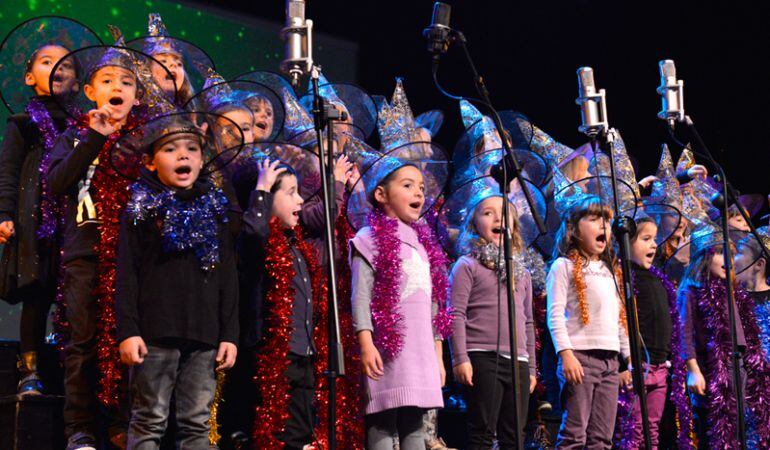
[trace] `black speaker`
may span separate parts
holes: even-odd
[[[13,395],[0,398],[0,448],[10,450],[59,450],[65,446],[62,412],[64,400],[62,396],[42,395],[29,395],[23,396]]]

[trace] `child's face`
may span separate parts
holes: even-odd
[[[190,189],[198,178],[203,165],[200,139],[197,135],[187,134],[175,135],[173,140],[162,141],[156,145],[152,159],[146,166],[149,170],[156,171],[159,179],[163,185],[176,189]]]
[[[48,45],[39,49],[29,71],[25,73],[25,84],[32,87],[37,95],[51,95],[50,88],[50,82],[51,72],[53,68],[68,52],[64,47],[53,45]],[[77,91],[79,86],[74,65],[71,59],[69,58],[58,66],[56,72],[53,76],[53,82],[54,94],[63,94]]]
[[[274,122],[274,113],[272,105],[270,102],[260,98],[248,103],[253,114],[254,121],[253,134],[253,141],[264,141],[268,139],[273,132]]]
[[[503,198],[499,196],[494,196],[485,199],[474,209],[473,223],[478,235],[487,242],[497,245],[500,241],[502,229],[503,210]],[[512,216],[509,223],[513,224]]]
[[[177,89],[181,89],[185,80],[185,73],[183,61],[180,56],[169,53],[162,53],[160,54],[152,55],[157,61],[152,61],[151,66],[152,75],[155,81],[163,90],[167,94],[173,95]],[[162,66],[158,64],[160,62]]]
[[[243,134],[244,143],[250,143],[254,142],[253,116],[247,110],[238,108],[222,114],[225,118],[229,119],[240,127]],[[223,143],[226,149],[232,148],[240,144],[240,133],[236,130],[232,128],[233,126],[231,122],[226,120],[221,120],[223,134]]]
[[[655,239],[657,234],[657,226],[651,222],[643,222],[637,229],[637,234],[632,242],[631,251],[631,260],[645,269],[650,269],[657,249],[657,244]]]
[[[750,251],[747,249],[736,254],[735,265],[736,278],[739,283],[746,285],[752,285],[755,279],[755,272],[754,268],[748,265],[754,262]],[[754,266],[757,266],[755,262]]]
[[[736,214],[738,215],[734,215],[728,219],[728,224],[730,228],[741,231],[751,231],[749,226],[741,214]]]
[[[410,224],[418,220],[421,214],[425,200],[424,191],[425,188],[423,176],[418,168],[411,166],[404,166],[396,171],[389,182],[383,186],[378,186],[374,192],[374,196],[377,202],[381,204],[386,214],[390,217],[397,218],[406,223]]]
[[[107,105],[111,115],[111,120],[122,123],[128,116],[132,107],[139,103],[136,97],[137,93],[137,82],[134,74],[125,68],[113,66],[107,66],[98,70],[93,74],[89,83],[85,85],[84,92],[89,100],[95,102],[97,108]]]
[[[584,253],[592,258],[596,258],[605,251],[610,241],[611,235],[610,219],[606,219],[600,215],[589,214],[580,219],[577,224],[577,232],[576,237],[579,243],[579,246]]]
[[[296,175],[284,175],[280,180],[280,188],[274,193],[272,209],[272,216],[278,218],[282,226],[286,228],[294,228],[299,222],[299,215],[303,201],[299,193]]]
[[[420,127],[415,129],[413,138],[418,142],[410,145],[410,150],[416,158],[429,158],[433,156],[433,150],[430,144],[432,138],[429,131],[424,128]]]
[[[721,251],[713,254],[709,266],[709,271],[712,277],[716,277],[720,279],[726,279],[726,270],[724,266],[724,261],[725,261],[723,253]]]

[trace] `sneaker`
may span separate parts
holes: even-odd
[[[79,432],[72,435],[69,439],[67,445],[66,450],[96,450],[96,439],[92,435],[83,432]]]
[[[43,392],[43,386],[37,372],[31,372],[25,376],[21,379],[18,385],[17,391],[18,395],[24,396],[31,395],[41,395]]]

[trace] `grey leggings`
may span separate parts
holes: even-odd
[[[425,450],[425,434],[423,428],[423,418],[424,410],[416,407],[400,407],[365,416],[367,445],[367,450],[393,450],[396,441],[400,442],[400,450]]]

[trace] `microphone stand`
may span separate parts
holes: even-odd
[[[610,173],[613,197],[613,207],[614,211],[613,232],[619,246],[622,277],[624,302],[626,309],[627,328],[631,353],[632,375],[633,388],[638,399],[640,408],[645,448],[650,449],[652,445],[650,430],[641,347],[641,338],[639,328],[637,306],[633,288],[630,235],[635,233],[636,225],[632,217],[621,216],[621,211],[618,194],[618,183],[612,146],[614,139],[613,131],[609,131],[603,126],[600,133],[596,129],[585,131],[591,141],[592,150],[596,148],[598,139],[599,148],[609,155],[610,165]]]
[[[510,207],[509,203],[510,183],[517,178],[524,193],[534,219],[541,233],[545,233],[545,226],[535,206],[533,198],[521,173],[521,166],[511,150],[504,127],[497,111],[493,108],[488,91],[482,78],[477,71],[474,63],[466,45],[466,40],[462,32],[458,30],[450,29],[450,39],[459,43],[464,52],[467,63],[472,72],[475,86],[484,103],[490,111],[493,121],[502,141],[505,155],[491,170],[491,175],[500,186],[500,190],[504,197],[503,206],[503,243],[506,277],[506,290],[508,311],[509,341],[511,355],[512,387],[516,402],[521,396],[517,353],[518,347],[518,341],[516,315],[513,243],[509,215]],[[526,417],[520,417],[517,404],[513,418],[513,426],[515,427],[514,444],[517,449],[523,449],[524,439],[521,433],[523,427],[521,425],[526,423]],[[439,91],[446,95],[437,82],[437,75],[439,64],[439,55],[434,53],[432,67],[433,77]]]
[[[741,382],[740,363],[742,356],[737,344],[737,319],[735,314],[736,308],[734,289],[734,267],[729,235],[728,214],[729,203],[733,202],[749,225],[754,237],[761,242],[754,226],[738,200],[736,193],[729,183],[724,170],[721,165],[717,164],[708,148],[698,132],[693,122],[689,116],[685,116],[684,121],[693,137],[696,144],[703,154],[717,169],[722,180],[723,188],[721,194],[723,198],[717,200],[722,217],[721,224],[723,235],[723,243],[724,265],[727,273],[726,282],[726,287],[728,298],[728,317],[732,347],[731,352],[732,374],[733,392],[736,399],[737,426],[738,438],[741,448],[746,449],[745,404],[743,396],[743,387]],[[767,252],[764,246],[760,245],[766,258]]]
[[[325,232],[324,238],[328,257],[327,270],[328,308],[327,314],[328,328],[328,369],[325,373],[329,385],[328,400],[328,437],[330,450],[336,450],[336,379],[345,375],[343,352],[339,328],[337,286],[335,264],[334,224],[337,212],[333,171],[334,163],[334,155],[333,146],[334,142],[333,125],[334,120],[345,120],[344,113],[338,111],[321,97],[318,84],[321,68],[315,64],[311,71],[311,76],[313,88],[313,114],[318,146],[318,151],[324,210]],[[328,154],[324,148],[323,133],[323,128],[327,128],[327,136]]]

